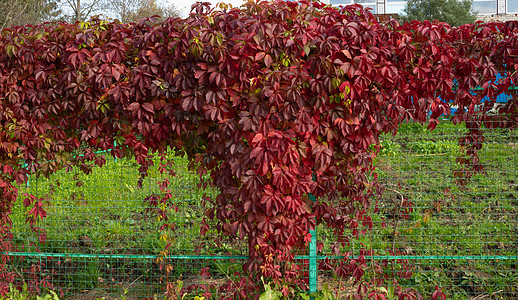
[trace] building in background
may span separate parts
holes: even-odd
[[[503,21],[512,20],[518,20],[518,0],[473,0],[472,6],[474,11],[478,12],[477,18],[484,21],[497,20]],[[406,4],[406,0],[325,0],[324,2],[329,3],[332,5],[347,5],[357,3],[370,8],[374,14],[385,15],[401,14]]]

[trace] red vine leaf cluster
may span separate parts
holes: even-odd
[[[453,105],[457,110],[452,121],[466,124],[469,133],[458,141],[467,154],[459,159],[458,178],[466,178],[483,168],[476,154],[484,142],[481,127],[516,127],[518,103],[514,97],[496,112],[492,112],[496,97],[516,84],[518,51],[516,22],[464,25],[455,29],[444,23],[420,22],[400,24],[395,21],[381,24],[358,4],[338,9],[307,1],[287,2],[246,3],[243,7],[218,11],[210,10],[206,3],[197,5],[187,19],[171,19],[158,23],[148,20],[130,24],[93,20],[89,23],[53,24],[8,28],[0,33],[0,169],[4,171],[0,176],[0,250],[11,250],[10,213],[18,194],[17,184],[25,183],[30,175],[47,176],[60,169],[76,166],[88,174],[95,165],[102,166],[107,161],[99,151],[106,151],[115,158],[132,157],[138,162],[142,179],[153,162],[152,156],[174,151],[186,154],[202,174],[210,173],[210,184],[219,190],[218,196],[209,200],[207,216],[217,221],[220,232],[248,239],[249,257],[244,269],[291,283],[303,283],[301,267],[293,262],[295,253],[303,253],[310,238],[309,231],[319,223],[334,228],[345,246],[350,237],[366,233],[361,229],[373,227],[369,209],[381,193],[372,164],[376,152],[370,145],[378,145],[381,133],[396,133],[400,123],[405,121],[428,122],[431,130]],[[44,218],[46,214],[42,202],[29,196],[26,205],[30,208],[28,221]],[[352,261],[344,266],[343,274],[360,278],[362,268]],[[165,199],[151,194],[146,200],[152,209]],[[311,193],[318,199],[313,203],[307,196]],[[203,220],[202,234],[209,229]]]

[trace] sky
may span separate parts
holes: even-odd
[[[196,0],[165,0],[170,4],[174,4],[176,8],[178,8],[181,12],[181,17],[187,17],[191,9],[191,5],[198,1]],[[235,7],[239,6],[245,2],[244,0],[215,0],[217,1],[211,0],[204,0],[201,2],[209,2],[211,3],[211,7],[213,7],[218,3],[222,2],[230,4],[234,7]]]

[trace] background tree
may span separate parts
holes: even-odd
[[[16,0],[12,1],[8,0],[0,0],[0,30],[7,27],[17,25],[35,24],[63,19],[71,22],[87,20],[97,13],[103,17],[119,19],[122,23],[129,23],[149,16],[158,15],[164,18],[175,16],[179,16],[179,11],[175,6],[165,3],[160,3],[155,0],[115,0],[111,1],[101,0]]]
[[[64,17],[71,22],[88,20],[92,15],[96,14],[105,13],[101,10],[103,9],[103,4],[102,0],[65,0],[61,2]]]
[[[476,14],[472,9],[472,2],[469,0],[408,0],[403,14],[400,15],[401,20],[409,22],[413,20],[423,21],[426,20],[437,20],[448,23],[452,26],[458,26],[469,23],[475,22],[476,18]]]
[[[114,0],[107,2],[107,8],[113,13],[115,13],[115,18],[120,20],[121,22],[126,23],[132,22],[149,16],[158,15],[164,18],[176,16],[179,16],[179,12],[177,8],[173,5],[161,4],[154,0]]]
[[[15,25],[34,24],[40,23],[48,21],[52,21],[58,18],[60,11],[56,2],[52,0],[0,0],[0,30],[6,27]]]

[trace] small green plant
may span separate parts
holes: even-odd
[[[267,283],[265,282],[263,277],[261,277],[261,280],[263,284],[265,291],[260,295],[259,300],[279,300],[283,299],[283,294],[274,286],[272,289],[271,284],[272,283]]]
[[[0,296],[0,300],[5,300],[9,299],[16,300],[21,300],[30,299],[27,290],[27,286],[24,282],[22,289],[22,291],[20,291],[11,284],[9,286],[9,291],[5,296],[1,297]]]
[[[128,290],[129,289],[125,288],[124,289],[123,295],[121,295],[121,300],[126,300],[126,296],[128,292]]]
[[[293,299],[312,300],[335,300],[337,299],[330,289],[328,285],[324,283],[321,290],[319,292],[310,294],[308,292],[302,291],[296,293],[296,297]],[[263,277],[262,279],[263,285],[265,290],[260,296],[259,300],[283,300],[292,299],[292,297],[287,297],[280,291],[278,286],[274,285],[272,289],[271,283],[265,283]]]
[[[47,294],[41,297],[37,296],[36,299],[37,300],[59,300],[59,298],[55,292],[51,291],[50,290],[50,294]]]
[[[29,292],[26,284],[24,283],[22,287],[21,291],[19,290],[11,284],[9,286],[9,292],[3,296],[0,296],[0,300],[59,300],[58,296],[55,292],[51,291],[50,290],[50,294],[46,294],[42,296],[35,296]]]
[[[401,146],[399,143],[389,140],[383,140],[382,139],[381,144],[380,156],[386,156],[393,157],[397,156],[401,154]]]
[[[325,282],[322,286],[322,290],[315,294],[313,298],[312,298],[306,293],[300,293],[300,297],[305,300],[311,300],[309,299],[320,300],[336,300],[337,298],[333,294],[328,286]]]
[[[422,140],[414,142],[410,145],[410,150],[417,152],[420,154],[457,154],[458,156],[460,147],[458,145],[455,141],[443,140],[432,141],[426,140]]]

